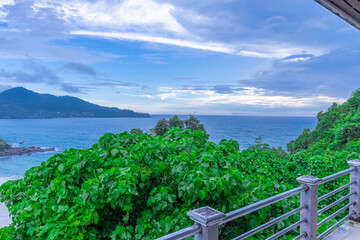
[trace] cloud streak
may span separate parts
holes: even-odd
[[[322,104],[329,104],[335,102],[341,103],[347,100],[344,98],[339,98],[322,95],[303,97],[290,96],[274,94],[263,89],[252,87],[243,87],[243,88],[231,91],[226,87],[226,91],[223,90],[225,86],[220,86],[220,93],[218,90],[219,86],[215,86],[212,90],[197,90],[189,87],[188,89],[180,89],[165,87],[160,87],[156,90],[163,92],[157,95],[161,100],[175,99],[183,102],[193,107],[208,107],[212,105],[231,105],[240,107],[241,106],[253,106],[267,108],[280,108],[284,107],[293,108],[299,108],[310,107]]]
[[[31,60],[25,61],[24,68],[25,70],[14,71],[12,72],[2,69],[0,71],[0,78],[1,78],[8,82],[14,82],[24,84],[40,83],[49,85],[58,86],[64,91],[70,93],[79,93],[82,91],[78,87],[63,81],[56,72],[49,68],[39,64]]]
[[[81,63],[71,62],[64,65],[63,65],[62,69],[69,70],[73,71],[77,73],[82,74],[93,76],[95,76],[94,77],[98,75],[98,72],[92,67]]]
[[[301,55],[296,55],[283,59],[273,61],[270,66],[254,71],[251,75],[250,79],[239,81],[240,84],[250,87],[262,88],[270,92],[277,92],[289,96],[304,96],[321,95],[337,97],[347,97],[349,93],[353,91],[359,87],[359,83],[358,76],[360,76],[360,69],[358,64],[354,64],[357,60],[360,53],[360,47],[355,48],[342,48],[321,56]]]
[[[243,43],[233,44],[221,43],[217,42],[197,41],[186,40],[177,38],[162,37],[149,35],[140,33],[118,32],[105,32],[81,30],[75,30],[70,33],[76,36],[82,36],[102,38],[115,39],[124,41],[145,42],[162,44],[201,50],[235,55],[258,58],[283,58],[297,54],[309,54],[319,56],[326,53],[328,50],[319,48],[303,46],[294,46],[290,44],[285,44],[277,42],[273,42],[254,44]]]

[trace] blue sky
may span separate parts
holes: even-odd
[[[315,116],[317,112],[324,110],[334,102],[343,102],[359,87],[360,65],[360,32],[312,0],[201,0],[197,1],[189,0],[111,0],[105,1],[63,0],[0,0],[0,91],[19,85],[35,91],[60,95],[72,95],[102,105],[129,109],[154,114],[190,114],[257,115],[288,116]]]

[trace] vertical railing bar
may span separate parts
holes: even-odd
[[[196,234],[194,237],[194,240],[218,240],[219,238],[219,223],[222,222],[226,215],[223,213],[207,206],[187,212],[187,215],[196,223],[200,225],[201,225],[201,232]]]
[[[349,165],[356,168],[356,171],[350,173],[350,181],[354,181],[357,183],[355,184],[350,186],[350,193],[355,191],[355,194],[350,197],[349,201],[351,202],[355,202],[355,204],[351,206],[350,205],[349,211],[350,213],[355,212],[354,216],[350,219],[357,222],[360,222],[360,160],[356,159],[354,160],[347,161]]]
[[[308,187],[307,191],[301,193],[300,198],[300,202],[301,206],[307,205],[308,207],[300,211],[300,220],[302,220],[300,227],[300,234],[306,233],[307,237],[305,238],[308,240],[316,240],[317,232],[317,220],[318,198],[318,186],[322,179],[308,175],[305,176],[301,176],[296,179],[299,183]]]

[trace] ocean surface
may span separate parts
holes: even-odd
[[[46,160],[56,153],[62,152],[66,149],[71,148],[86,148],[97,142],[98,139],[106,133],[119,133],[125,131],[129,131],[134,128],[139,128],[146,132],[155,126],[157,121],[164,117],[168,119],[172,116],[158,115],[154,115],[150,118],[113,118],[45,119],[0,119],[0,138],[6,140],[8,143],[16,145],[23,141],[22,146],[54,147],[58,151],[49,153],[36,153],[31,155],[0,158],[0,184],[12,179],[21,178],[25,171],[34,166],[38,166],[41,162]],[[197,116],[204,125],[207,132],[210,136],[209,141],[218,142],[222,139],[232,139],[238,141],[241,149],[244,149],[254,144],[255,139],[261,135],[263,142],[275,147],[280,146],[286,147],[286,143],[294,139],[306,128],[314,129],[317,121],[315,117],[261,117],[239,116]],[[0,203],[0,227],[8,225],[10,221],[6,207]],[[178,116],[185,120],[188,116]]]

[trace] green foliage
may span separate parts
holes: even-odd
[[[143,131],[141,129],[137,128],[133,129],[130,131],[130,134],[137,134],[138,135],[143,134]]]
[[[5,228],[0,228],[0,240],[12,240],[11,233],[12,232],[15,230],[11,227],[3,227]]]
[[[201,130],[205,132],[205,130],[204,125],[200,123],[200,122],[195,116],[190,114],[190,115],[189,119],[187,119],[184,121],[185,125],[186,128],[188,129],[195,130],[193,131]]]
[[[330,107],[329,107],[327,112],[319,112],[317,116],[318,120],[318,123],[314,131],[311,132],[310,129],[305,129],[303,133],[295,140],[287,144],[288,151],[291,153],[295,153],[301,150],[309,150],[316,154],[320,154],[327,149],[332,150],[341,150],[352,141],[356,141],[359,140],[360,132],[360,113],[359,109],[360,103],[360,88],[354,92],[351,98],[341,105],[335,103]]]
[[[5,149],[9,149],[12,147],[4,140],[0,139],[0,151],[7,150]]]
[[[287,144],[287,148],[288,150],[291,154],[303,149],[308,149],[309,145],[311,141],[311,131],[309,128],[305,128],[303,131],[303,133],[299,135],[296,139],[291,141]]]
[[[152,129],[151,130],[155,135],[159,136],[163,136],[169,129],[169,125],[168,121],[164,118],[162,119],[161,119],[157,122],[156,126]]]
[[[279,146],[276,148],[274,147],[270,147],[269,144],[265,143],[263,143],[262,138],[260,135],[259,137],[255,139],[255,145],[250,146],[248,149],[248,150],[255,151],[256,149],[260,149],[264,151],[268,151],[272,153],[278,158],[285,160],[288,154],[282,147],[283,146]]]
[[[207,141],[207,135],[202,131],[194,131],[187,129],[172,128],[163,136],[152,136],[148,134],[130,134],[126,132],[119,134],[106,134],[92,148],[80,150],[70,149],[61,154],[57,154],[42,164],[27,171],[23,179],[7,182],[0,187],[1,201],[7,205],[13,220],[11,239],[153,239],[191,225],[192,221],[186,215],[186,211],[208,205],[225,212],[230,211],[283,191],[289,186],[279,182],[266,161],[274,162],[277,158],[273,154],[260,150],[239,152],[239,144],[232,140],[223,140],[218,144]],[[275,211],[248,216],[235,227],[228,227],[226,231],[235,234],[279,213],[289,209],[295,202],[288,202],[283,205],[277,205]]]
[[[178,127],[182,129],[184,128],[184,121],[183,121],[176,115],[174,116],[173,117],[169,119],[168,124],[169,122],[169,128],[176,127]]]
[[[199,119],[195,117],[196,116],[190,114],[189,118],[184,121],[180,119],[177,115],[174,116],[168,120],[164,118],[160,119],[157,123],[155,127],[151,130],[152,133],[158,136],[163,136],[170,128],[177,127],[181,129],[185,128],[184,127],[184,125],[186,129],[190,129],[196,131],[201,130],[205,132],[205,130],[204,125],[200,123]]]

